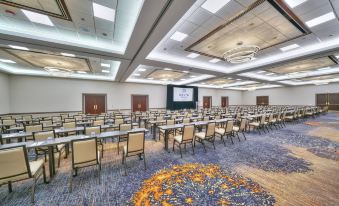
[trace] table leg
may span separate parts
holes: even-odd
[[[169,133],[167,129],[165,131],[165,135],[164,139],[165,143],[165,150],[169,153],[170,152],[168,148],[168,133]]]
[[[55,168],[54,155],[53,146],[49,146],[48,148],[49,160],[49,168],[50,178],[53,178],[55,174]]]
[[[153,126],[153,139],[156,140],[156,123],[154,123]]]

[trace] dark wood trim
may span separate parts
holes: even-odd
[[[107,94],[105,93],[82,93],[82,113],[86,112],[85,111],[85,96],[88,95],[104,96],[105,98],[105,114],[107,111]]]
[[[63,15],[61,15],[47,11],[31,7],[22,4],[14,3],[16,2],[11,2],[7,0],[0,0],[0,4],[2,4],[14,7],[16,8],[29,10],[35,12],[53,17],[70,21],[72,21],[72,19],[65,2],[65,0],[55,0],[62,14]]]
[[[134,96],[146,96],[146,111],[149,111],[149,95],[147,94],[131,94],[131,108],[130,109],[132,113],[133,111],[133,100]]]
[[[298,36],[279,43],[263,48],[260,49],[260,51],[270,48],[275,46],[301,37],[310,34],[311,32],[295,14],[289,8],[284,1],[280,0],[257,0],[249,6],[244,10],[236,15],[228,21],[225,23],[219,26],[198,40],[183,50],[185,50],[185,51],[197,53],[208,57],[215,58],[225,61],[223,58],[198,51],[191,49],[195,46],[199,44],[228,25],[232,23],[246,14],[264,2],[267,1],[280,13],[290,22],[300,31],[304,34]]]

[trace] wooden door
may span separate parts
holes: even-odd
[[[105,113],[106,111],[106,94],[83,94],[83,106],[85,114],[98,114]]]
[[[222,97],[221,98],[221,107],[225,107],[229,106],[229,101],[228,96],[224,96]]]
[[[269,105],[269,96],[257,96],[256,99],[256,104],[259,105],[263,105],[264,106]]]
[[[212,102],[212,97],[210,96],[203,96],[203,108],[211,108]]]
[[[329,93],[328,96],[328,100],[329,110],[339,110],[339,93]]]
[[[327,106],[328,100],[328,94],[316,94],[316,105],[322,107],[323,107]]]
[[[139,111],[147,111],[148,109],[148,95],[131,95],[131,102],[132,108],[132,112]]]

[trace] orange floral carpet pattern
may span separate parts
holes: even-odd
[[[131,205],[145,206],[152,205],[273,205],[275,201],[273,196],[269,195],[262,187],[248,179],[247,179],[235,174],[230,174],[223,171],[219,165],[213,164],[208,164],[188,163],[190,164],[176,165],[169,168],[160,170],[150,178],[144,181],[139,190],[135,193],[130,202]]]

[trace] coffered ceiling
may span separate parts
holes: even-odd
[[[91,79],[109,81],[161,84],[195,85],[201,87],[241,90],[295,86],[311,84],[315,85],[339,82],[339,23],[338,19],[339,7],[339,0],[194,0],[34,0],[30,1],[14,0],[0,0],[0,71],[15,74]]]

